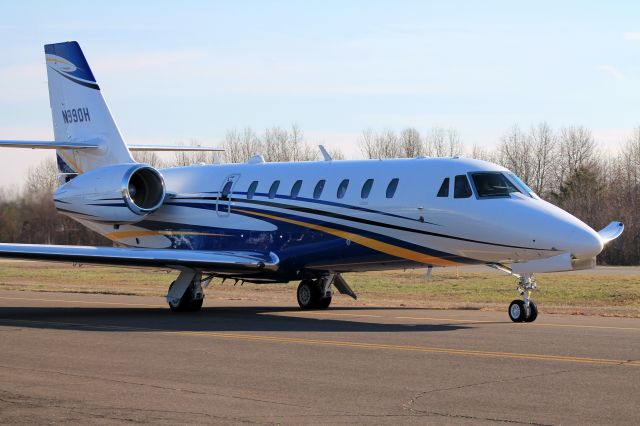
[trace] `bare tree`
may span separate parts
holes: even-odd
[[[375,134],[371,128],[366,128],[368,129],[364,129],[360,138],[359,145],[361,151],[364,156],[369,159],[375,158]]]
[[[447,133],[445,129],[438,127],[433,127],[425,139],[425,150],[428,156],[432,156],[439,157],[443,157],[447,156]]]
[[[531,141],[520,129],[516,124],[502,137],[501,143],[498,148],[499,158],[501,164],[512,171],[524,181],[528,183],[532,180],[532,158]]]
[[[401,146],[403,153],[403,157],[411,158],[419,156],[424,155],[424,146],[419,132],[414,128],[405,128],[400,135],[400,140]]]
[[[626,180],[629,185],[636,185],[640,184],[640,126],[634,129],[631,135],[622,147],[620,151],[620,156],[619,156]]]
[[[309,161],[317,158],[317,153],[309,145],[304,142],[302,133],[298,126],[293,124],[290,131],[279,127],[275,127],[265,130],[262,140],[263,155],[266,161],[273,162],[302,161]]]
[[[245,162],[251,157],[260,153],[262,149],[260,140],[253,130],[249,127],[246,127],[240,132],[235,129],[227,132],[223,144],[224,152],[223,157],[226,162],[237,163]]]
[[[593,165],[596,145],[590,130],[582,126],[572,126],[561,129],[560,134],[560,154],[559,181],[562,182],[577,171],[580,167]]]
[[[449,156],[458,156],[463,154],[464,148],[462,141],[457,131],[453,128],[449,128],[446,132],[447,148]]]
[[[473,143],[470,153],[469,153],[471,158],[491,162],[496,162],[496,158],[495,152],[491,150]]]
[[[165,163],[156,152],[150,151],[133,151],[133,156],[134,160],[140,163],[148,164],[156,168],[161,168],[165,167]]]
[[[52,159],[46,159],[38,165],[34,167],[30,167],[28,173],[25,184],[25,189],[28,194],[37,196],[48,195],[52,194],[59,185],[59,174],[56,161]]]
[[[549,193],[552,189],[552,175],[557,165],[558,154],[557,143],[557,139],[549,126],[546,122],[542,122],[537,125],[530,128],[529,139],[532,158],[531,165],[531,180],[527,182],[537,194],[542,194]]]
[[[333,160],[345,160],[346,158],[343,152],[338,148],[328,148],[328,151],[330,155]]]
[[[375,133],[370,129],[366,129],[363,133],[360,144],[361,150],[366,157],[371,159],[375,158],[379,159],[384,158],[396,158],[403,157],[403,148],[399,138],[394,131],[387,129],[379,133]]]
[[[180,167],[184,166],[188,166],[194,164],[205,164],[213,162],[213,156],[209,153],[205,151],[176,151],[174,155],[174,160],[172,165]],[[187,146],[199,146],[201,145],[198,140],[192,138]]]

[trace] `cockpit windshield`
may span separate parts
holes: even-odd
[[[519,177],[512,173],[507,173],[508,177],[526,194],[534,198],[535,198],[536,195],[534,191],[519,178]]]
[[[522,192],[504,175],[500,172],[479,172],[477,173],[472,173],[471,175],[479,198],[500,197],[509,197],[511,193],[518,192]]]

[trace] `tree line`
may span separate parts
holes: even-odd
[[[516,125],[506,131],[495,146],[491,148],[465,144],[456,129],[434,128],[422,133],[411,126],[400,131],[364,129],[358,143],[364,158],[407,158],[419,156],[466,156],[497,163],[511,170],[530,186],[542,198],[570,212],[597,230],[613,219],[625,222],[625,233],[606,248],[599,258],[600,263],[620,265],[640,265],[640,229],[638,225],[640,196],[640,127],[633,130],[616,153],[604,152],[589,129],[583,126],[576,126],[553,129],[544,121],[525,128]],[[0,242],[106,245],[110,242],[65,216],[56,213],[51,196],[58,184],[56,162],[52,159],[30,170],[22,190],[0,192]],[[311,161],[320,159],[318,148],[306,140],[301,130],[295,124],[289,128],[271,127],[258,134],[251,128],[228,130],[221,144],[225,152],[176,152],[170,159],[153,152],[135,152],[135,160],[161,168],[191,165],[196,163],[245,162],[252,156],[259,153],[268,161]],[[337,148],[329,151],[335,160],[345,159],[345,155]]]

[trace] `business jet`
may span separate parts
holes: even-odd
[[[357,298],[341,274],[348,272],[483,264],[515,276],[521,298],[512,301],[507,312],[513,322],[533,322],[539,313],[530,293],[537,287],[532,274],[593,268],[603,246],[623,233],[623,223],[614,222],[597,232],[572,215],[540,198],[510,170],[488,162],[455,157],[349,161],[334,161],[322,147],[323,162],[267,163],[258,153],[243,164],[218,164],[159,169],[133,161],[132,150],[211,150],[207,147],[134,146],[125,144],[93,74],[77,41],[45,45],[47,74],[55,141],[0,141],[4,147],[55,149],[62,184],[52,196],[57,210],[114,242],[115,247],[95,247],[21,244],[0,244],[0,257],[179,270],[178,278],[168,288],[167,301],[172,312],[201,310],[205,287],[216,277],[256,283],[284,283],[298,280],[297,300],[301,309],[327,309],[335,291]]]

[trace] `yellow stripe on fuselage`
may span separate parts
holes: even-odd
[[[289,223],[308,228],[313,229],[346,239],[383,253],[425,264],[440,266],[454,266],[459,265],[459,263],[421,253],[379,241],[374,239],[349,232],[335,229],[324,226],[276,216],[263,213],[254,212],[236,208],[235,211],[268,218]]]

